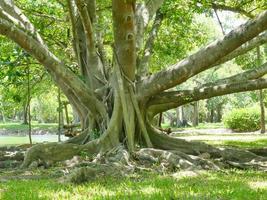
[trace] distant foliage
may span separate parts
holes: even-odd
[[[225,126],[235,131],[241,131],[239,132],[246,131],[255,131],[260,129],[260,112],[258,109],[254,108],[243,108],[239,109],[235,109],[228,113],[228,114],[224,116],[223,121]]]

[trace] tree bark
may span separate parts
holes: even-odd
[[[198,105],[199,105],[197,101],[193,103],[193,123],[192,123],[194,127],[198,126],[199,121],[199,117],[197,116],[199,116],[198,109]]]
[[[261,117],[261,133],[265,133],[266,132],[265,123],[265,111],[264,104],[263,99],[264,101],[263,95],[263,91],[261,90],[259,91],[260,95],[259,94],[260,98],[260,103]]]
[[[201,49],[196,53],[183,60],[167,69],[159,72],[148,77],[140,82],[140,88],[139,90],[142,95],[142,99],[150,97],[158,93],[182,83],[191,77],[209,68],[214,64],[221,58],[227,55],[236,49],[244,43],[252,39],[262,32],[267,29],[267,11],[260,15],[254,20],[250,20],[245,24],[234,30],[225,36],[222,40],[218,40],[212,43],[205,48]]]

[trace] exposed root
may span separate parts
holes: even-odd
[[[267,157],[267,148],[254,148],[252,149],[246,149],[249,151],[255,154],[260,156]]]
[[[151,164],[160,164],[161,166],[174,171],[178,169],[189,170],[196,170],[205,169],[214,170],[218,170],[221,168],[212,162],[207,159],[202,158],[199,156],[188,155],[178,151],[173,151],[173,152],[162,150],[150,148],[145,148],[147,149],[142,149],[136,153],[136,154],[140,161],[148,162]]]
[[[81,183],[89,180],[93,180],[97,177],[102,176],[126,176],[137,171],[154,171],[162,173],[174,172],[178,170],[218,170],[226,168],[230,168],[267,170],[267,157],[257,155],[251,151],[231,148],[217,148],[207,144],[199,142],[191,142],[176,138],[170,136],[148,128],[152,144],[158,149],[150,148],[144,148],[134,152],[130,155],[128,151],[118,144],[113,138],[111,133],[115,128],[110,129],[98,139],[90,142],[84,145],[79,145],[67,143],[63,143],[59,144],[55,143],[36,145],[27,151],[22,167],[27,167],[31,166],[38,167],[39,165],[50,166],[57,162],[59,162],[68,168],[70,168],[72,173],[69,174],[65,180],[76,183]],[[119,115],[112,119],[116,119]]]
[[[176,150],[182,152],[186,154],[200,156],[198,155],[205,154],[203,153],[208,154],[211,158],[216,159],[222,159],[226,161],[245,163],[253,161],[260,162],[265,162],[267,161],[267,157],[265,157],[257,155],[251,151],[231,148],[218,148],[207,144],[202,142],[188,141],[187,141],[183,139],[177,138],[164,134],[160,132],[156,129],[150,126],[149,125],[149,129],[150,137],[155,147],[162,149],[169,150]]]
[[[23,168],[28,167],[33,163],[38,166],[39,165],[50,166],[57,162],[62,161],[69,159],[70,159],[76,155],[80,155],[83,152],[87,153],[87,154],[92,156],[100,151],[96,141],[93,141],[85,145],[79,145],[67,143],[52,143],[35,145],[27,151],[25,156],[24,161],[21,167]]]

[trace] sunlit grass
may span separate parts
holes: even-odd
[[[7,200],[67,200],[114,199],[134,199],[138,200],[155,199],[184,199],[188,200],[203,199],[207,199],[211,200],[216,199],[226,200],[230,199],[241,200],[263,200],[267,199],[267,173],[254,171],[227,170],[219,172],[202,172],[195,176],[178,176],[167,175],[165,176],[153,173],[147,173],[137,174],[124,178],[102,178],[92,182],[82,185],[61,184],[55,179],[25,180],[11,180],[3,182],[0,181],[0,199]],[[259,139],[252,141],[234,141],[224,140],[204,141],[219,146],[233,146],[243,148],[258,148],[267,147],[267,139]],[[28,137],[8,137],[10,143],[17,143],[28,142]],[[1,138],[0,143],[8,143]],[[4,174],[0,172],[0,180]],[[47,174],[51,173],[47,170]]]
[[[242,148],[267,148],[267,139],[257,139],[259,140],[249,141],[234,141],[228,140],[222,141],[224,140],[218,141],[220,140],[212,141],[204,141],[207,143],[218,146],[228,146]]]
[[[8,131],[13,136],[4,136],[0,135],[0,146],[6,146],[14,145],[25,144],[29,143],[29,139],[27,135],[28,131],[28,125],[19,123],[0,123],[0,130],[4,131]],[[57,124],[55,123],[50,123],[40,124],[37,122],[33,122],[32,125],[32,130],[35,131],[47,131],[51,133],[57,133]],[[34,137],[33,135],[33,141],[34,143],[46,141],[49,142],[53,142],[57,141],[57,137],[58,136],[54,135],[53,136],[45,137]],[[19,133],[23,136],[14,136]]]
[[[182,128],[172,127],[171,126],[172,130],[183,130],[187,129],[185,130],[196,129],[212,129],[221,128],[225,128],[223,124],[224,123],[199,123],[199,125],[195,127],[186,127]],[[162,123],[161,125],[163,128],[167,128],[169,127],[169,123]]]
[[[28,125],[20,123],[14,122],[10,122],[6,123],[0,123],[0,129],[4,130],[17,131],[27,131],[28,129]],[[55,131],[57,128],[57,124],[55,123],[44,123],[32,122],[32,129],[35,130],[40,130]]]
[[[0,146],[11,146],[25,144],[29,144],[29,137],[27,136],[1,136],[0,139]],[[33,143],[50,142],[56,142],[58,141],[58,137],[57,135],[39,136],[34,136],[33,134],[32,139]]]
[[[53,179],[24,181],[9,181],[4,183],[0,183],[0,198],[6,200],[20,200],[53,199],[57,200],[66,199],[76,200],[85,199],[134,199],[138,200],[143,199],[224,199],[237,199],[244,200],[263,199],[267,197],[267,188],[266,184],[267,178],[267,174],[263,172],[247,171],[225,171],[223,172],[206,172],[194,177],[184,177],[180,179],[177,179],[169,175],[165,176],[154,174],[148,174],[136,175],[131,177],[118,179],[112,178],[106,178],[97,180],[97,181],[78,186],[74,185],[59,183]],[[258,187],[260,182],[261,187]]]

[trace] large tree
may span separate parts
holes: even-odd
[[[143,147],[151,147],[168,150],[174,150],[188,154],[197,155],[207,152],[213,157],[223,157],[227,159],[241,159],[243,154],[238,151],[227,151],[216,148],[203,143],[189,142],[166,135],[153,126],[151,122],[157,114],[182,105],[199,100],[232,93],[259,89],[267,87],[267,80],[260,78],[267,73],[267,63],[259,67],[224,79],[202,85],[190,90],[169,91],[174,87],[185,82],[190,78],[202,72],[234,58],[266,42],[267,38],[267,11],[263,12],[223,37],[211,43],[198,51],[161,71],[149,75],[149,61],[153,51],[153,45],[156,39],[158,30],[164,17],[160,11],[161,6],[164,5],[164,0],[148,0],[137,3],[133,0],[113,0],[104,8],[100,8],[96,0],[69,0],[62,4],[68,12],[72,30],[73,50],[75,54],[76,62],[80,70],[78,74],[74,73],[65,62],[54,54],[48,47],[39,32],[12,0],[0,0],[0,34],[4,35],[14,41],[36,59],[49,72],[56,84],[60,87],[79,116],[83,132],[78,136],[64,143],[35,146],[29,151],[24,162],[24,166],[28,166],[35,159],[58,161],[69,158],[81,151],[85,151],[91,155],[107,151],[121,144],[125,145],[130,152],[134,152],[138,143]],[[107,56],[107,50],[103,34],[103,30],[99,29],[100,17],[102,10],[112,10],[113,33],[109,42],[112,50],[112,62]],[[258,157],[251,153],[244,153],[246,161]],[[217,9],[231,8],[220,5],[210,4]],[[101,132],[100,138],[94,139],[93,135],[96,131]]]

